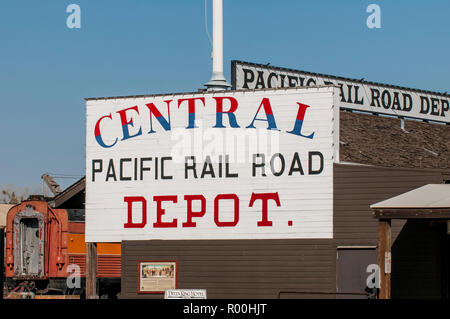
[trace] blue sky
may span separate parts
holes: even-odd
[[[33,191],[42,188],[41,174],[46,173],[83,175],[85,150],[85,97],[93,97],[195,91],[211,78],[210,44],[205,30],[204,11],[204,0],[40,0],[1,0],[0,8],[0,188],[6,185],[29,188]],[[224,66],[226,78],[230,81],[230,61],[234,59],[323,73],[442,92],[450,91],[450,24],[448,18],[450,1],[441,0],[427,1],[330,1],[300,1],[224,0]],[[373,2],[381,7],[381,29],[368,29],[366,8]],[[68,29],[66,7],[73,3],[81,6],[81,29]],[[70,179],[56,179],[64,188],[76,180]],[[211,27],[211,14],[208,22]]]

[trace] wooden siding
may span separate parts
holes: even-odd
[[[208,298],[278,298],[279,291],[334,291],[335,282],[332,273],[335,267],[335,253],[333,243],[328,240],[200,240],[198,241],[124,241],[122,248],[122,298],[161,298],[162,295],[137,294],[137,266],[139,260],[176,260],[178,264],[178,282],[179,288],[197,288],[206,289]]]
[[[442,172],[437,170],[402,169],[352,165],[334,164],[334,238],[311,240],[302,239],[268,240],[226,240],[126,241],[122,242],[122,277],[121,298],[162,298],[163,294],[137,294],[137,269],[139,260],[176,260],[178,264],[178,288],[193,288],[206,289],[208,298],[333,298],[336,291],[336,255],[338,246],[376,246],[378,223],[373,217],[369,205],[429,183],[442,183]],[[393,226],[393,241],[399,233],[404,225],[403,221],[394,221]],[[307,294],[313,292],[322,294]]]
[[[396,168],[383,168],[371,166],[345,165],[335,165],[334,176],[334,238],[337,245],[377,245],[378,235],[378,220],[373,217],[370,205],[395,196],[430,183],[442,183],[442,172],[437,170],[402,169]],[[392,231],[393,241],[395,239],[405,223],[403,220],[392,220]]]

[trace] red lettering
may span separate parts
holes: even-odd
[[[268,221],[268,201],[271,200],[275,200],[277,206],[281,206],[280,200],[279,199],[278,192],[274,193],[252,193],[250,201],[249,207],[253,207],[254,202],[257,200],[261,200],[262,202],[262,220],[257,223],[258,226],[272,226],[272,221]]]
[[[128,203],[127,214],[128,221],[124,224],[124,228],[142,228],[146,225],[147,221],[147,203],[144,197],[124,197],[124,202]],[[133,202],[141,202],[142,204],[142,222],[140,223],[133,223],[132,220],[132,206]]]
[[[234,128],[239,128],[239,125],[237,123],[236,117],[234,113],[237,110],[238,106],[238,102],[235,98],[231,97],[213,97],[216,101],[216,124],[213,128],[226,128],[223,124],[223,114],[227,114],[229,118],[230,126]],[[223,109],[224,99],[228,99],[230,102],[230,107],[229,111],[224,111]]]
[[[235,194],[218,194],[214,199],[214,223],[219,227],[233,227],[237,225],[239,221],[239,206],[240,202],[239,197]],[[124,200],[127,204],[127,221],[124,225],[124,228],[144,228],[147,223],[147,203],[145,198],[140,196],[135,196],[131,197],[124,197]],[[198,227],[193,218],[201,218],[205,216],[206,212],[206,200],[205,195],[183,195],[186,202],[186,221],[182,223],[182,227]],[[261,220],[257,221],[257,227],[272,226],[273,222],[269,219],[268,204],[270,200],[274,201],[279,208],[281,204],[278,192],[273,193],[252,193],[250,198],[249,207],[253,207],[257,200],[261,200],[262,210]],[[178,199],[178,195],[166,195],[162,196],[153,196],[153,199],[156,204],[156,222],[152,223],[154,228],[178,228],[178,219],[174,218],[169,221],[162,221],[166,211],[162,206],[163,202],[168,202],[177,203]],[[233,209],[232,216],[232,220],[225,221],[220,220],[220,201],[234,201],[227,206]],[[133,203],[142,203],[142,217],[140,222],[133,222]],[[193,209],[195,200],[200,204],[199,208]],[[292,226],[292,221],[289,221],[289,226]],[[222,219],[224,212],[222,207]]]
[[[136,112],[139,116],[139,111],[137,106],[136,106],[128,108],[116,112],[120,115],[120,117],[122,126],[123,136],[122,141],[131,138],[138,136],[142,134],[142,130],[140,127],[139,130],[134,135],[130,135],[129,129],[129,125],[130,126],[134,127],[134,123],[132,117],[129,121],[127,118],[127,113],[125,112],[132,110]]]
[[[170,222],[164,222],[162,221],[162,217],[165,213],[165,209],[162,208],[162,202],[165,201],[170,201],[174,203],[177,203],[177,196],[175,195],[169,196],[171,195],[167,196],[154,196],[153,199],[157,204],[157,208],[156,213],[157,221],[152,225],[156,228],[166,228],[177,227],[177,219],[174,219]]]
[[[185,195],[184,198],[187,202],[187,221],[181,225],[184,227],[196,227],[196,223],[192,221],[193,216],[194,217],[203,217],[206,211],[206,200],[204,196],[202,195]],[[197,200],[201,201],[201,207],[200,211],[196,212],[195,213],[192,209],[192,201]]]
[[[188,126],[185,128],[189,129],[192,128],[196,128],[195,123],[195,101],[198,100],[202,101],[203,102],[203,106],[205,106],[205,98],[203,97],[200,97],[196,98],[178,99],[178,108],[180,108],[181,103],[185,101],[188,101]]]
[[[217,195],[214,201],[214,218],[215,224],[219,227],[232,227],[236,225],[238,223],[239,219],[239,199],[237,195],[235,194],[220,194],[218,195]],[[219,221],[219,202],[220,200],[224,200],[226,199],[230,200],[228,199],[234,200],[234,220],[229,222],[223,222]]]

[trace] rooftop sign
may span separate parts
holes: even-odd
[[[340,86],[339,99],[339,108],[396,116],[402,118],[412,118],[427,121],[432,121],[450,124],[450,96],[447,94],[407,88],[352,79],[283,68],[238,61],[232,61],[232,83],[233,89],[250,89],[296,87],[334,84]]]

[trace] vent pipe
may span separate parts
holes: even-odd
[[[232,86],[226,81],[223,71],[223,0],[213,0],[213,40],[212,63],[212,76],[209,82],[205,84],[209,92],[210,91],[225,90]]]

